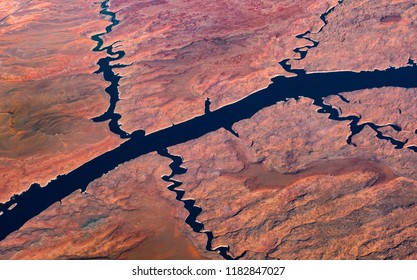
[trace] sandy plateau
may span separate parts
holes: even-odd
[[[0,91],[2,95],[0,106],[0,178],[2,183],[0,190],[0,202],[6,201],[13,195],[27,189],[34,181],[43,185],[60,174],[66,173],[83,163],[117,146],[121,142],[108,131],[106,124],[95,124],[90,119],[106,109],[108,101],[103,91],[107,84],[97,75],[93,75],[99,55],[91,51],[95,44],[89,37],[100,28],[104,29],[107,23],[99,14],[99,6],[90,1],[35,1],[3,1],[0,7],[9,12],[0,23]]]
[[[365,128],[362,133],[354,137],[357,148],[346,144],[347,128],[346,123],[328,120],[325,115],[316,113],[317,108],[311,104],[311,100],[302,98],[298,101],[289,101],[263,110],[252,118],[238,123],[234,128],[239,134],[240,138],[235,137],[225,130],[220,130],[193,141],[172,148],[169,152],[184,156],[184,167],[188,169],[187,174],[176,176],[176,180],[184,182],[182,187],[203,211],[198,218],[206,228],[212,230],[215,237],[214,246],[229,244],[233,256],[244,256],[241,258],[320,259],[392,258],[397,259],[416,258],[416,199],[417,185],[415,171],[417,160],[414,152],[405,149],[397,151],[390,143],[376,139],[373,133]]]
[[[87,193],[75,192],[60,203],[55,204],[45,211],[25,224],[20,230],[13,233],[0,243],[0,258],[23,259],[196,259],[202,258],[192,242],[181,233],[184,228],[182,222],[175,218],[177,202],[173,196],[164,199],[161,193],[166,192],[166,183],[160,180],[161,175],[169,173],[168,162],[155,154],[150,154],[123,165],[90,184]]]
[[[251,93],[268,85],[272,77],[279,74],[288,75],[277,62],[293,55],[292,50],[298,42],[294,36],[311,28],[318,29],[321,25],[320,14],[338,1],[232,1],[228,0],[214,1],[202,5],[200,1],[152,1],[146,2],[113,0],[110,4],[111,8],[118,12],[118,18],[124,23],[106,38],[111,41],[121,40],[120,47],[126,51],[125,64],[134,63],[130,66],[119,70],[124,77],[121,81],[120,94],[121,100],[117,105],[116,111],[123,116],[120,121],[124,130],[131,132],[137,129],[144,129],[149,133],[189,119],[204,112],[204,100],[211,98],[213,110],[238,100]]]
[[[350,130],[348,121],[331,120],[308,98],[291,99],[263,109],[251,118],[237,122],[233,127],[240,137],[222,129],[168,149],[171,154],[181,156],[187,173],[173,177],[182,183],[186,198],[193,198],[202,211],[197,220],[213,233],[212,247],[227,245],[231,256],[246,259],[417,259],[417,153],[416,89],[384,87],[351,92],[325,98],[324,102],[337,109],[341,116],[360,116],[360,124],[375,123],[382,134],[406,143],[401,150],[388,141],[377,138],[375,130],[367,126],[352,138],[353,146],[346,143]],[[203,114],[205,98],[210,98],[212,110],[236,101],[268,85],[272,77],[279,75],[292,76],[277,63],[287,57],[292,67],[310,72],[347,70],[360,71],[404,66],[417,58],[416,5],[413,1],[344,1],[327,16],[328,23],[324,28],[320,15],[339,2],[334,0],[280,1],[263,0],[202,2],[194,0],[109,0],[110,10],[117,13],[120,24],[104,37],[106,45],[115,43],[114,50],[123,50],[127,53],[119,62],[130,66],[116,70],[122,77],[119,88],[120,98],[114,111],[122,116],[119,122],[127,133],[143,128],[148,134]],[[110,101],[105,89],[108,85],[100,74],[93,74],[97,69],[96,62],[106,54],[91,51],[96,46],[91,36],[104,31],[110,20],[100,14],[100,6],[94,1],[15,0],[0,2],[0,91],[2,95],[0,108],[0,203],[25,190],[34,182],[44,185],[49,181],[120,145],[123,140],[110,132],[107,123],[96,123],[91,120],[107,110]],[[153,152],[123,164],[89,184],[86,193],[75,192],[32,219],[0,242],[0,259],[220,259],[218,253],[206,251],[206,235],[194,232],[184,221],[189,214],[160,177],[171,173],[169,160]],[[309,30],[318,46],[309,50],[304,60],[292,50],[313,43],[295,36]]]

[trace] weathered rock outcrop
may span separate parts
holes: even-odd
[[[13,233],[0,243],[0,258],[17,259],[116,259],[192,259],[201,257],[190,240],[184,237],[182,221],[175,219],[177,203],[174,196],[165,198],[160,194],[167,192],[165,182],[160,179],[161,175],[169,173],[169,161],[155,154],[150,154],[120,166],[89,185],[86,193],[75,192],[60,203],[56,203],[24,225],[20,230]]]
[[[417,253],[417,188],[416,89],[385,87],[351,92],[324,98],[322,103],[303,97],[277,103],[232,126],[237,136],[222,128],[197,139],[169,148],[170,154],[182,156],[187,172],[172,179],[183,182],[184,200],[191,199],[203,210],[195,219],[214,235],[210,247],[229,246],[232,257],[251,259],[417,259]],[[123,77],[120,81],[120,99],[114,111],[123,117],[118,121],[128,133],[143,128],[149,133],[203,114],[206,97],[211,99],[211,110],[236,101],[269,84],[272,77],[278,74],[289,75],[277,62],[288,57],[292,69],[302,68],[308,71],[371,70],[412,64],[415,57],[415,4],[411,1],[344,1],[323,19],[322,14],[341,1],[219,1],[202,4],[197,1],[158,0],[146,2],[111,0],[110,5],[122,22],[103,38],[117,51],[122,49],[127,53],[119,62],[129,66],[117,70]],[[99,14],[99,6],[90,1],[81,3],[51,1],[11,1],[0,5],[0,11],[11,10],[0,21],[0,62],[0,90],[4,95],[0,108],[0,202],[25,189],[33,182],[45,183],[60,174],[64,174],[119,144],[118,137],[110,133],[106,123],[93,123],[90,119],[107,110],[108,99],[104,89],[107,85],[99,75],[91,75],[101,54],[91,51],[95,44],[90,37],[109,24]],[[87,193],[74,193],[32,219],[0,242],[0,258],[28,259],[87,258],[219,258],[218,254],[206,251],[207,235],[194,232],[184,222],[189,213],[167,188],[161,176],[170,173],[169,160],[152,153],[124,163],[88,185]],[[320,43],[314,48],[309,48],[306,59],[298,60],[301,50],[316,41]],[[358,132],[353,133],[346,116],[356,116]],[[322,110],[325,105],[339,113],[332,119]]]
[[[305,68],[308,72],[323,71],[350,70],[356,71],[379,69],[385,69],[389,67],[399,67],[407,63],[409,58],[416,59],[417,49],[416,43],[417,37],[415,30],[417,17],[417,6],[415,2],[410,0],[380,1],[365,0],[363,1],[345,1],[332,13],[328,17],[328,24],[323,32],[310,36],[314,40],[320,42],[319,47],[310,50],[305,60],[293,62],[294,68]]]
[[[185,183],[181,186],[203,211],[198,218],[215,236],[213,246],[229,245],[232,255],[247,258],[316,259],[393,258],[397,259],[416,258],[415,216],[417,209],[415,204],[417,187],[415,175],[416,154],[408,149],[397,150],[388,142],[377,138],[368,128],[353,138],[358,147],[351,146],[345,143],[348,131],[347,122],[330,121],[326,115],[316,113],[317,107],[312,105],[310,100],[302,98],[297,102],[293,100],[262,110],[251,119],[240,122],[233,127],[239,134],[239,139],[223,129],[193,141],[172,148],[171,152],[183,156],[187,173],[175,178]],[[398,100],[391,99],[391,105],[397,104]]]
[[[92,1],[3,1],[0,5],[4,16],[0,23],[0,90],[2,98],[0,105],[0,202],[6,201],[14,194],[19,193],[28,188],[34,181],[43,185],[60,174],[66,173],[85,162],[117,146],[121,142],[109,132],[106,124],[95,124],[90,119],[105,111],[108,105],[107,95],[103,92],[107,84],[97,75],[91,75],[97,68],[96,64],[100,55],[91,51],[95,44],[89,37],[106,26],[108,22],[99,15],[99,6]]]
[[[292,55],[292,50],[298,41],[294,36],[314,26],[321,26],[320,14],[337,1],[216,1],[202,4],[201,1],[180,1],[176,0],[143,2],[114,0],[110,2],[111,9],[118,11],[118,18],[124,23],[106,37],[111,41],[121,40],[119,45],[127,52],[122,62],[133,65],[119,70],[123,77],[120,89],[121,100],[117,105],[116,111],[123,116],[120,122],[126,131],[144,129],[149,133],[189,119],[204,112],[204,101],[210,97],[214,109],[236,101],[249,94],[268,85],[271,77],[281,74],[288,75],[277,62]]]

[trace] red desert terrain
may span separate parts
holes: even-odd
[[[229,258],[252,259],[417,259],[417,112],[417,90],[415,86],[405,87],[384,86],[358,89],[313,99],[308,97],[290,98],[266,107],[226,128],[215,129],[197,138],[168,147],[168,155],[180,161],[171,164],[171,160],[154,151],[124,162],[89,183],[85,192],[80,192],[77,180],[73,180],[74,192],[27,221],[0,241],[0,259],[216,259]],[[210,97],[212,112],[236,102],[269,85],[273,76],[294,77],[298,68],[309,73],[351,71],[356,72],[411,67],[417,58],[416,5],[413,1],[262,0],[201,2],[193,0],[108,0],[101,3],[92,0],[82,1],[33,0],[29,1],[8,0],[0,3],[0,121],[0,204],[25,191],[34,183],[44,186],[105,153],[133,140],[140,146],[140,138],[123,139],[110,131],[108,121],[95,123],[92,119],[104,113],[113,101],[119,127],[128,133],[144,129],[147,136],[166,128],[175,127],[205,113],[210,118],[205,100]],[[109,72],[97,73],[99,60],[110,56],[109,68],[118,77],[116,102],[109,96]],[[93,51],[98,43],[90,37],[98,34],[103,40],[103,50]],[[173,189],[166,188],[176,181],[183,184]],[[186,200],[195,202],[192,207],[183,205]],[[113,56],[104,47],[112,45]]]

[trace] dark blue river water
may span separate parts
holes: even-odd
[[[14,196],[7,202],[0,204],[0,231],[0,240],[19,228],[27,221],[41,212],[54,203],[58,202],[62,199],[78,189],[84,191],[89,183],[121,164],[125,162],[154,151],[161,151],[166,148],[198,138],[210,132],[227,127],[232,127],[234,123],[249,118],[262,109],[289,98],[309,97],[317,103],[321,103],[323,97],[363,89],[378,88],[386,86],[409,88],[417,88],[417,68],[414,64],[397,69],[391,68],[387,70],[355,73],[346,71],[342,72],[335,72],[307,74],[289,78],[282,76],[273,78],[272,83],[266,88],[252,94],[237,102],[181,123],[145,136],[141,133],[132,134],[132,137],[115,149],[97,157],[65,175],[61,175],[42,188],[37,184],[33,184],[26,192]],[[10,210],[8,209],[16,203],[15,207]]]

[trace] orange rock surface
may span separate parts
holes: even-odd
[[[343,96],[349,100],[349,103],[344,102],[338,97],[333,96],[325,99],[326,103],[330,104],[341,112],[341,116],[355,115],[361,117],[359,124],[369,123],[370,122],[381,125],[394,124],[400,127],[402,131],[397,131],[391,127],[381,128],[385,135],[389,136],[404,142],[407,141],[405,147],[413,146],[417,146],[417,135],[415,132],[417,128],[417,124],[415,120],[417,119],[417,113],[414,105],[417,100],[417,89],[407,89],[386,87],[381,89],[371,89],[352,92],[343,94]],[[412,175],[413,171],[408,173]],[[374,100],[378,100],[377,104]]]
[[[310,100],[301,98],[298,102],[293,100],[262,110],[251,119],[239,122],[234,127],[241,137],[239,139],[223,129],[170,149],[171,153],[181,155],[188,170],[185,175],[178,175],[174,178],[185,183],[181,186],[186,192],[186,197],[194,198],[203,211],[198,218],[215,236],[212,246],[229,245],[233,256],[251,259],[256,258],[303,259],[381,259],[386,258],[403,259],[416,259],[416,202],[417,185],[415,174],[416,159],[415,153],[405,149],[397,150],[386,141],[378,139],[366,129],[354,138],[358,148],[346,144],[347,123],[328,120],[326,115],[316,113],[317,107],[313,106]],[[196,234],[189,232],[190,236],[198,240]],[[412,170],[403,167],[408,165]]]
[[[384,135],[406,142],[403,149],[397,149],[388,141],[377,138],[375,130],[367,126],[352,138],[353,146],[345,142],[350,134],[349,122],[332,120],[307,98],[280,102],[233,126],[239,138],[222,129],[186,143],[169,148],[169,153],[183,157],[187,173],[172,178],[183,182],[184,199],[195,199],[202,212],[197,218],[214,236],[212,247],[228,245],[232,256],[247,259],[417,259],[417,253],[417,190],[417,154],[409,148],[417,147],[415,102],[416,89],[386,88],[341,93],[348,103],[337,96],[324,97],[324,102],[337,109],[341,116],[360,116],[359,124],[397,125],[400,132],[389,126],[378,128]],[[411,1],[343,1],[326,18],[328,23],[323,29],[320,15],[339,1],[218,1],[202,4],[198,1],[160,0],[141,2],[129,0],[110,0],[110,8],[121,22],[105,37],[105,45],[115,43],[114,50],[123,50],[127,53],[120,63],[133,64],[116,70],[120,75],[120,98],[115,111],[122,115],[120,122],[126,132],[142,129],[149,133],[204,113],[204,100],[210,97],[212,110],[236,101],[268,85],[273,75],[288,75],[277,62],[288,57],[293,68],[304,68],[307,72],[348,70],[359,71],[403,66],[415,57],[415,4]],[[90,119],[107,110],[109,100],[104,90],[107,84],[100,75],[91,75],[97,68],[96,62],[106,54],[91,52],[95,45],[90,36],[102,32],[108,24],[95,1],[33,0],[1,2],[0,10],[4,15],[0,20],[0,92],[4,93],[0,113],[0,203],[26,189],[34,182],[44,185],[50,180],[119,145],[122,141],[108,131],[107,123],[93,123]],[[0,242],[0,259],[63,259],[94,258],[129,259],[220,258],[218,253],[206,251],[207,235],[193,232],[184,221],[189,214],[160,177],[171,172],[168,160],[152,153],[123,164],[91,183],[84,194],[76,192],[46,210]],[[294,37],[308,30],[319,45],[309,50],[306,58],[300,61],[292,49],[312,44],[307,40]]]
[[[182,1],[176,0],[143,2],[110,0],[111,9],[117,12],[122,24],[105,38],[111,42],[121,39],[120,48],[126,51],[126,55],[123,59],[124,64],[133,63],[131,66],[118,70],[122,76],[120,91],[121,100],[115,110],[123,116],[120,122],[125,130],[130,132],[139,129],[144,129],[149,133],[204,113],[204,102],[206,98],[211,98],[213,109],[232,103],[253,92],[268,85],[271,77],[281,74],[287,74],[277,62],[292,55],[291,51],[298,41],[294,36],[314,26],[322,25],[319,15],[337,1],[234,1],[226,0],[201,4],[201,1]]]
[[[6,201],[14,194],[20,193],[28,188],[32,183],[37,182],[43,185],[60,174],[67,173],[87,161],[117,146],[121,142],[109,132],[106,123],[93,123],[90,119],[104,112],[108,106],[108,99],[104,91],[107,84],[99,75],[91,75],[97,68],[96,63],[103,54],[91,52],[96,43],[91,40],[90,36],[104,29],[108,22],[99,15],[99,6],[92,1],[59,1],[55,0],[35,1],[3,1],[0,7],[6,16],[0,21],[0,91],[3,97],[0,106],[0,178],[2,183],[0,189],[0,202]]]
[[[34,181],[44,185],[50,180],[75,168],[120,144],[118,137],[110,133],[106,123],[95,123],[90,120],[108,108],[108,99],[104,89],[107,85],[100,75],[91,74],[98,68],[96,62],[106,54],[91,52],[96,43],[90,39],[91,35],[102,32],[109,23],[100,13],[99,5],[93,1],[51,1],[1,2],[0,10],[11,12],[0,21],[0,73],[0,89],[3,98],[0,107],[0,179],[2,183],[0,191],[0,202],[9,200],[11,196],[26,190]],[[139,163],[131,162],[104,176],[98,181],[91,183],[86,194],[74,193],[59,204],[52,205],[49,209],[30,221],[21,229],[0,242],[0,259],[68,259],[89,258],[178,259],[201,258],[191,242],[183,236],[173,206],[174,196],[165,201],[158,193],[166,191],[166,183],[159,179],[166,170],[158,167],[163,161],[159,156],[145,156]]]
[[[320,42],[318,47],[310,50],[305,60],[293,61],[294,68],[305,68],[307,72],[345,70],[362,71],[362,70],[385,69],[389,67],[399,67],[407,63],[409,58],[416,59],[417,47],[415,43],[417,39],[415,28],[417,17],[417,7],[415,1],[405,0],[387,0],[379,1],[365,0],[363,1],[345,1],[334,10],[328,17],[328,25],[320,33],[310,36],[314,40]],[[301,44],[310,42],[301,40]]]
[[[177,202],[174,195],[164,198],[161,193],[169,192],[166,188],[166,183],[159,178],[164,174],[169,174],[168,161],[154,154],[150,154],[120,166],[89,185],[86,193],[75,192],[61,202],[63,204],[56,203],[24,225],[20,230],[13,233],[0,243],[0,258],[15,259],[162,259],[197,259],[202,258],[190,240],[184,237],[182,221],[175,219]]]

